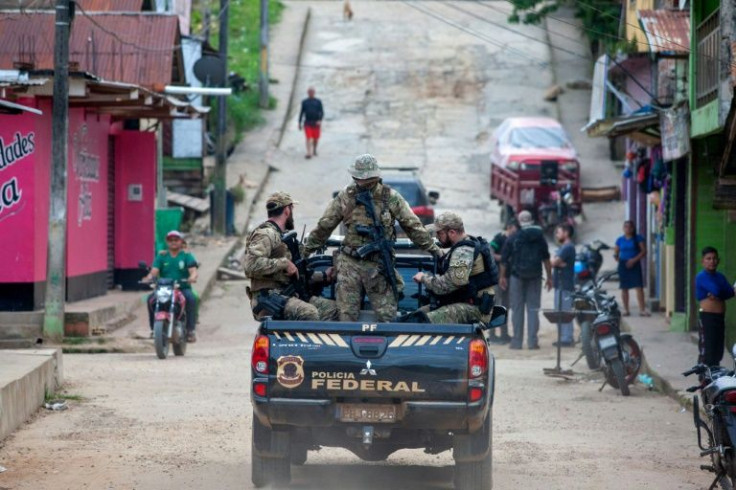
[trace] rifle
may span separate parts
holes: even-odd
[[[374,253],[378,253],[380,258],[380,262],[383,267],[383,274],[389,283],[395,298],[398,301],[399,296],[397,283],[395,275],[392,250],[393,242],[387,239],[384,228],[375,213],[371,191],[367,189],[359,192],[356,198],[356,202],[363,205],[369,218],[373,221],[373,225],[360,225],[355,228],[358,234],[364,236],[369,236],[372,241],[358,249],[357,252],[360,258],[364,258]]]
[[[297,232],[293,230],[281,236],[282,241],[287,247],[292,256],[292,261],[298,270],[298,277],[293,278],[291,284],[281,293],[290,296],[295,293],[298,297],[304,301],[309,301],[311,296],[308,285],[311,274],[307,267],[307,263],[306,259],[301,257],[300,248],[301,241],[297,242]],[[304,231],[301,238],[304,239]]]

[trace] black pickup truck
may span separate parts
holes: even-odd
[[[376,323],[367,300],[359,322],[306,322],[265,320],[261,324],[252,349],[251,396],[253,409],[252,480],[256,487],[289,484],[291,464],[305,464],[307,452],[324,446],[346,448],[368,462],[384,460],[392,453],[403,448],[423,448],[427,453],[435,454],[452,449],[455,462],[455,487],[464,490],[486,490],[492,487],[492,407],[494,391],[494,358],[487,345],[488,330],[506,322],[506,310],[495,306],[490,326],[461,324]],[[396,266],[406,283],[399,304],[400,313],[412,311],[432,297],[410,278],[419,270],[432,270],[435,266],[432,256],[414,253],[397,253]],[[310,269],[319,270],[331,265],[331,255],[321,254],[310,258]],[[399,240],[396,248],[409,248],[408,242]],[[333,291],[326,287],[322,294],[331,298]]]

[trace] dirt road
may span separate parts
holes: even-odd
[[[487,198],[489,133],[500,120],[512,114],[552,114],[552,107],[540,99],[551,78],[543,67],[549,53],[544,43],[494,29],[488,23],[454,9],[453,4],[495,22],[504,22],[503,14],[465,2],[416,2],[413,7],[401,2],[353,2],[354,22],[342,22],[339,2],[315,2],[297,94],[315,84],[328,112],[319,158],[303,160],[303,135],[296,131],[296,119],[273,162],[280,171],[273,174],[267,190],[288,189],[300,202],[296,222],[313,225],[334,191],[349,182],[345,167],[356,154],[371,150],[383,164],[416,164],[427,186],[442,192],[439,209],[462,213],[470,232],[487,236],[498,229],[498,206]],[[68,393],[84,397],[64,412],[44,412],[0,445],[0,489],[250,489],[249,351],[256,326],[248,310],[242,283],[223,283],[202,308],[198,342],[182,358],[156,359],[152,346],[141,354],[64,356]],[[635,386],[627,399],[609,387],[598,393],[599,381],[578,364],[580,374],[573,382],[543,377],[541,368],[553,366],[553,327],[543,322],[539,351],[509,351],[507,347],[492,348],[498,359],[497,392],[494,413],[494,488],[555,489],[706,489],[709,475],[701,474],[690,413],[683,413],[672,400]],[[364,463],[346,451],[327,449],[311,455],[305,467],[294,469],[292,489],[451,489],[452,461],[449,453],[429,457],[420,451],[400,451],[382,463]],[[543,41],[544,32],[532,26],[514,27]],[[564,364],[572,362],[578,350],[566,350]],[[602,218],[618,219],[609,205]],[[584,228],[594,234],[596,221]]]

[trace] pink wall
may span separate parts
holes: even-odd
[[[107,270],[108,182],[108,133],[110,125],[109,116],[85,115],[84,109],[77,108],[69,110],[69,156],[67,189],[67,277],[73,277]]]
[[[46,232],[48,209],[48,191],[44,192],[43,184],[49,182],[43,175],[43,163],[48,161],[50,153],[44,143],[46,126],[50,127],[50,112],[45,111],[43,116],[27,113],[20,115],[0,115],[0,199],[0,282],[32,282],[43,280],[45,276],[46,250]],[[26,105],[35,106],[33,99],[20,101]]]
[[[156,170],[156,147],[155,132],[122,131],[115,137],[116,189],[115,214],[115,269],[133,269],[138,267],[138,261],[144,261],[149,264],[153,258],[154,247]],[[140,200],[129,199],[129,185],[140,184],[141,193]]]

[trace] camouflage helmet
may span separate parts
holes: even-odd
[[[447,230],[464,230],[464,225],[461,217],[455,213],[451,212],[444,212],[435,219],[434,226],[434,231]]]
[[[273,210],[285,207],[292,204],[298,204],[298,201],[294,200],[288,193],[284,192],[275,192],[268,197],[266,201],[266,209],[270,211]]]
[[[375,157],[370,154],[364,154],[356,157],[354,164],[350,166],[348,170],[352,177],[358,179],[368,179],[380,177],[380,168]]]

